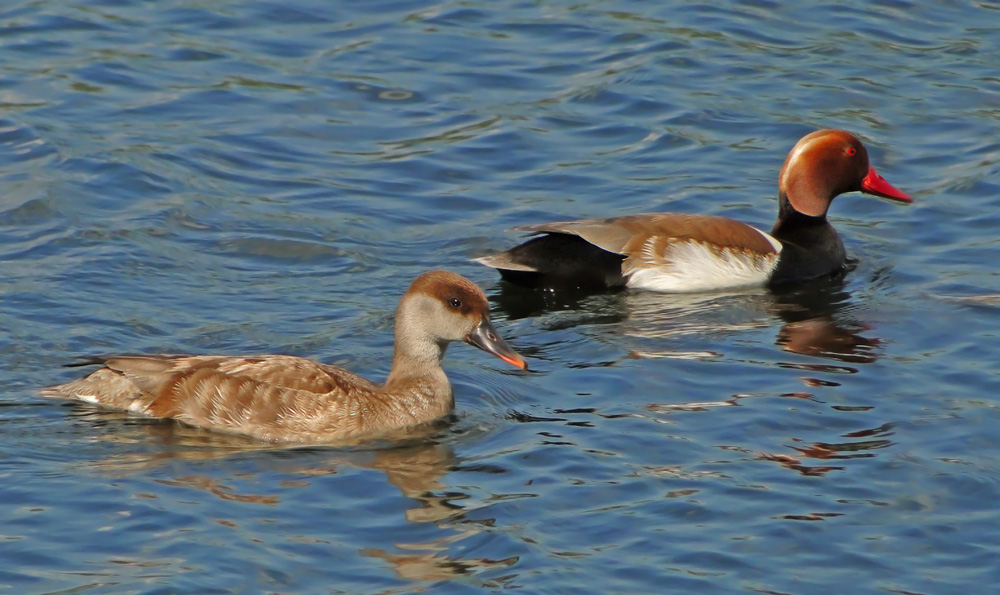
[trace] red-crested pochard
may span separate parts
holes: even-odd
[[[395,351],[390,373],[383,387],[341,368],[294,356],[272,355],[242,357],[222,356],[127,355],[96,358],[89,362],[105,366],[83,378],[41,391],[46,396],[71,398],[153,417],[175,419],[195,426],[256,437],[266,441],[313,443],[366,440],[443,418],[455,408],[452,388],[441,364],[448,343],[462,340],[522,369],[528,369],[525,360],[500,337],[490,321],[488,302],[483,292],[474,283],[452,272],[432,271],[417,277],[399,303],[395,320]]]
[[[514,227],[538,236],[504,252],[476,259],[480,263],[498,269],[503,278],[520,285],[549,288],[596,288],[625,286],[664,292],[692,292],[799,281],[829,275],[842,270],[846,259],[843,243],[826,218],[831,201],[841,193],[858,191],[906,203],[913,199],[884,180],[869,163],[867,150],[858,138],[843,130],[821,130],[806,135],[790,150],[779,176],[779,214],[770,234],[740,222],[723,217],[674,213],[655,213]]]

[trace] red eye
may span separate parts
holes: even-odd
[[[853,147],[849,147],[847,150],[847,154],[852,157],[856,155],[857,154],[857,150]]]

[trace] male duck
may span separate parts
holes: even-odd
[[[513,229],[539,235],[505,252],[476,259],[480,263],[498,269],[504,279],[526,286],[552,288],[579,287],[583,288],[630,287],[665,292],[709,291],[745,286],[782,284],[829,275],[842,270],[846,259],[843,243],[825,216],[833,199],[844,192],[858,191],[906,203],[913,199],[884,180],[869,163],[867,150],[858,138],[843,130],[821,130],[806,135],[790,150],[779,176],[779,214],[770,234],[725,217],[674,213],[637,214],[619,217],[521,226]]]

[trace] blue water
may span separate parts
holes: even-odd
[[[0,9],[0,591],[14,593],[295,593],[526,592],[993,593],[1000,582],[1000,381],[998,376],[1000,207],[1000,5],[994,2],[688,3],[668,2],[345,2],[21,0]],[[36,389],[82,373],[60,367],[80,355],[111,352],[288,353],[320,359],[380,380],[388,371],[394,305],[414,276],[439,266],[467,275],[488,290],[497,327],[532,363],[528,374],[461,344],[449,349],[446,367],[456,390],[457,419],[431,439],[361,448],[279,448],[36,396]],[[846,279],[787,290],[677,296],[630,292],[586,296],[515,291],[469,259],[514,245],[516,224],[663,210],[724,214],[767,229],[776,215],[776,177],[786,152],[802,134],[821,127],[843,127],[863,136],[880,174],[916,199],[907,207],[856,194],[838,198],[830,214],[856,264]]]

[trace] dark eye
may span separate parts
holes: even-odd
[[[856,155],[857,153],[857,149],[853,147],[849,147],[847,150],[847,154],[852,157]]]
[[[452,298],[449,300],[449,304],[452,308],[456,309],[458,309],[461,307],[462,303],[458,298]]]

